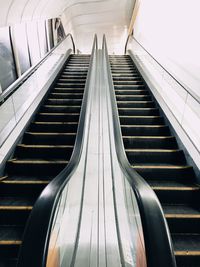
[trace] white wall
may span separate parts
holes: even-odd
[[[199,32],[200,18],[199,14],[200,8],[200,1],[198,0],[151,0],[141,0],[138,15],[134,27],[134,34],[136,38],[153,56],[187,87],[198,96],[200,97],[200,36]]]

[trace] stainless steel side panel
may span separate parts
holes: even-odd
[[[78,267],[95,266],[101,267],[110,266],[131,266],[146,267],[146,260],[142,228],[140,218],[139,212],[134,194],[121,169],[118,162],[115,148],[110,99],[106,74],[103,70],[102,52],[101,50],[97,53],[95,65],[91,74],[89,97],[86,119],[86,129],[80,163],[65,189],[66,199],[62,217],[58,221],[58,225],[52,229],[52,239],[54,233],[57,233],[57,242],[53,249],[50,246],[48,258],[47,267],[51,266],[52,255],[57,253],[57,266],[66,267],[70,267],[74,266]]]

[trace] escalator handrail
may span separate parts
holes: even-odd
[[[124,53],[125,56],[127,52],[127,48],[129,41],[130,37],[133,35],[133,31],[131,34],[128,34],[125,44]]]
[[[23,241],[20,249],[19,258],[17,266],[20,267],[36,267],[45,267],[47,258],[48,248],[54,216],[56,209],[58,203],[63,190],[67,184],[71,177],[75,171],[79,163],[82,151],[85,129],[85,118],[89,115],[87,111],[87,103],[89,91],[89,86],[91,74],[93,68],[95,63],[96,54],[98,47],[97,36],[95,35],[93,43],[92,52],[86,81],[85,90],[81,110],[79,122],[75,144],[73,152],[70,160],[68,164],[64,169],[57,177],[53,179],[43,191],[38,199],[35,204],[28,220],[23,238]]]
[[[103,41],[103,49],[104,57],[106,62],[105,67],[107,71],[111,101],[114,133],[115,139],[115,143],[118,160],[123,172],[127,178],[135,194],[137,201],[140,213],[142,224],[144,236],[146,254],[147,264],[148,267],[156,267],[160,266],[165,267],[175,267],[176,265],[175,258],[173,250],[172,243],[169,231],[161,206],[154,192],[143,178],[135,171],[131,167],[127,159],[124,148],[123,143],[116,100],[114,91],[114,87],[112,77],[109,60],[105,35],[104,34]]]
[[[129,34],[126,41],[125,46],[124,54],[126,55],[127,51],[127,47],[130,39],[131,38],[148,54],[159,66],[181,87],[193,98],[197,101],[198,104],[200,104],[200,100],[199,96],[192,92],[190,88],[185,85],[175,77],[160,63],[155,58],[138,40],[134,37],[133,33],[131,34]]]
[[[65,39],[69,37],[70,37],[72,43],[73,51],[74,55],[76,53],[76,49],[74,39],[71,33],[68,33],[65,38]]]
[[[0,105],[10,96],[16,91],[18,87],[22,85],[27,79],[29,77],[34,73],[49,56],[51,54],[52,54],[55,49],[64,41],[68,38],[70,38],[72,43],[72,50],[74,54],[76,49],[75,44],[73,37],[71,33],[68,33],[63,39],[46,54],[40,61],[33,66],[31,67],[23,74],[13,83],[5,90],[0,94]]]

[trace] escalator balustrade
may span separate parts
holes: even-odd
[[[124,146],[127,157],[133,169],[139,173],[149,184],[155,192],[162,206],[171,234],[176,259],[178,267],[200,267],[200,220],[199,187],[195,182],[195,174],[193,168],[187,164],[186,158],[183,151],[179,148],[175,136],[172,135],[169,127],[165,119],[161,114],[159,106],[153,97],[149,89],[144,83],[140,74],[129,56],[110,56],[110,61],[113,80]]]
[[[7,162],[5,167],[4,174],[0,179],[0,267],[16,267],[19,248],[22,241],[22,237],[27,220],[36,200],[42,191],[46,186],[69,162],[74,146],[77,130],[81,106],[88,69],[90,57],[89,55],[72,55],[69,59],[56,81],[50,90],[34,118],[26,130],[21,141],[16,147],[12,157]]]

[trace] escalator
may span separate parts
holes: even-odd
[[[123,141],[126,154],[129,161],[133,169],[139,173],[149,184],[155,192],[162,206],[171,234],[177,265],[179,267],[195,267],[200,266],[200,214],[198,201],[199,199],[199,187],[195,182],[196,180],[194,171],[192,166],[188,165],[183,151],[179,147],[175,136],[173,136],[166,119],[163,115],[158,104],[143,80],[140,74],[134,65],[130,57],[126,56],[109,56],[110,62],[120,122]]]
[[[90,55],[71,55],[67,61],[64,67],[56,80],[49,90],[38,110],[34,116],[19,142],[14,149],[12,157],[5,164],[4,174],[0,178],[0,190],[1,194],[0,201],[0,267],[14,267],[17,263],[18,252],[21,244],[24,230],[27,220],[36,200],[42,191],[55,176],[59,174],[62,169],[66,167],[72,154],[76,136],[81,106],[89,64],[90,59]]]

